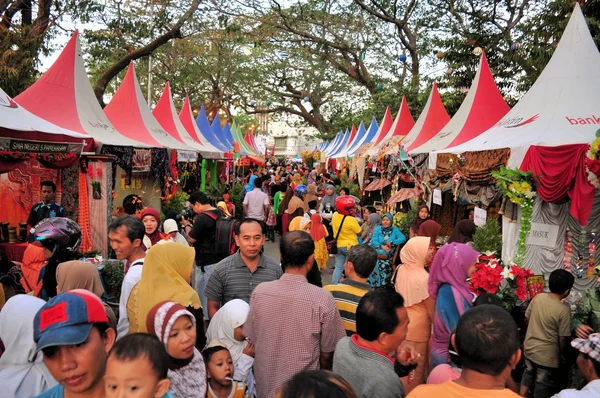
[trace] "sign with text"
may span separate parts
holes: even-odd
[[[181,150],[177,150],[177,161],[180,162],[196,162],[197,158],[197,156],[196,152],[190,151]]]
[[[437,204],[436,205],[442,206],[442,193],[440,189],[434,189],[433,192],[433,204]]]
[[[555,225],[536,223],[531,222],[531,229],[529,235],[527,239],[527,244],[532,245],[547,247],[555,247],[559,231],[559,226]]]
[[[487,217],[487,211],[482,209],[478,207],[474,207],[474,222],[476,226],[482,226],[486,223]]]
[[[11,140],[10,143],[10,151],[46,153],[64,153],[69,152],[69,145],[65,143],[58,143],[38,142]]]

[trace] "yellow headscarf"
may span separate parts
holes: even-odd
[[[228,210],[227,205],[224,201],[221,201],[217,203],[217,208],[223,211],[223,213],[229,217],[231,217],[231,215]]]
[[[310,233],[312,223],[311,219],[303,216],[298,216],[293,218],[289,225],[288,230],[289,232],[294,231],[301,230]]]
[[[138,286],[138,315],[137,319],[141,320],[138,326],[140,332],[147,332],[145,321],[149,312],[155,304],[164,301],[171,301],[179,303],[185,307],[191,306],[196,309],[201,308],[201,302],[197,292],[189,284],[193,270],[193,263],[195,256],[195,249],[173,242],[152,246],[146,254],[143,267],[141,280]]]

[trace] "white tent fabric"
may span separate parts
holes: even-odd
[[[511,153],[507,167],[519,167],[530,145],[558,146],[567,144],[588,143],[592,141],[600,125],[600,55],[590,33],[579,5],[575,2],[575,7],[564,33],[551,59],[535,83],[511,111],[490,129],[477,137],[460,145],[439,151],[446,153],[459,153],[492,149],[511,148]]]

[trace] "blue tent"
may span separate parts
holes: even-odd
[[[211,125],[216,137],[230,150],[234,149],[233,148],[233,140],[225,135],[225,134],[221,125],[220,117],[219,117],[218,113],[217,113]]]
[[[202,134],[214,147],[222,151],[227,152],[231,150],[216,137],[215,133],[211,127],[207,117],[204,106],[203,104],[197,116],[196,123]]]
[[[230,142],[231,147],[230,145],[231,150],[233,150],[233,143],[234,141],[233,136],[231,130],[230,124],[228,122],[224,124],[226,125],[222,128],[224,138],[229,142]],[[246,152],[242,153],[245,154],[245,153]]]
[[[350,130],[347,129],[342,138],[340,143],[331,152],[329,156],[331,158],[335,158],[346,146],[349,140],[351,134]]]
[[[332,140],[328,141],[326,145],[323,150],[323,152],[325,152],[327,154],[338,144],[340,139],[341,139],[342,133],[343,132],[339,132]]]

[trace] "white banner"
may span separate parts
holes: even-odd
[[[474,222],[476,226],[482,226],[486,223],[487,215],[487,211],[482,209],[478,207],[474,207]]]
[[[433,204],[437,204],[436,205],[442,206],[442,193],[440,189],[434,189],[433,192]]]
[[[559,226],[555,225],[536,223],[531,222],[531,229],[529,235],[527,239],[527,244],[532,245],[554,248],[555,247],[559,231]]]
[[[196,152],[193,151],[177,150],[177,161],[180,162],[196,162],[197,160],[197,156]]]

